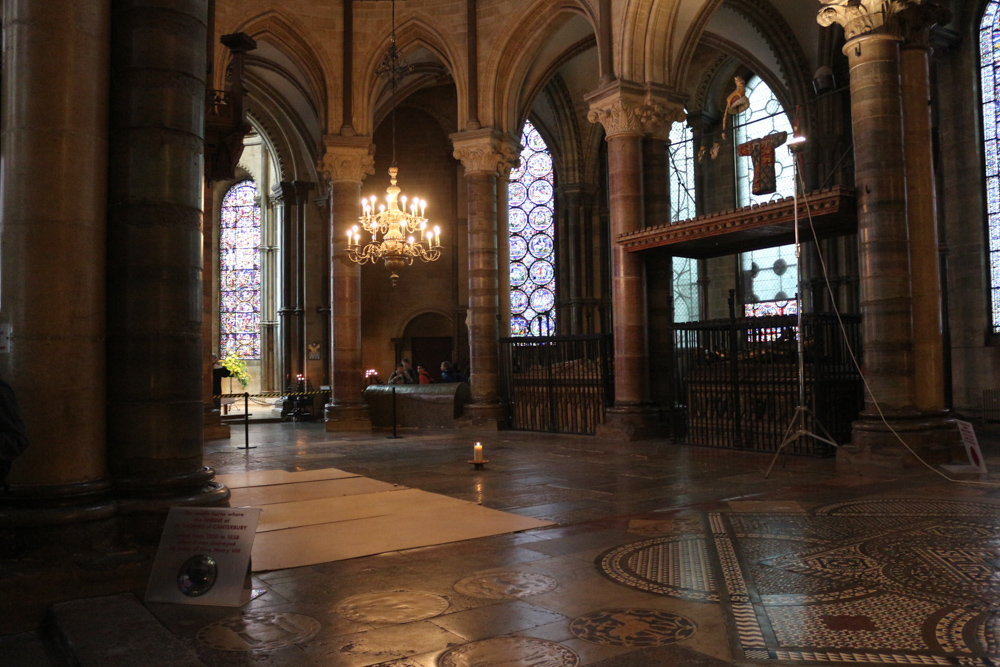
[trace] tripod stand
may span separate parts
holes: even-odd
[[[800,183],[799,172],[799,158],[805,140],[800,137],[794,137],[788,148],[793,157],[795,187],[793,192],[794,234],[797,280],[796,304],[797,308],[797,344],[798,402],[788,427],[764,476],[768,478],[774,466],[785,447],[803,437],[807,437],[831,445],[836,448],[838,444],[833,440],[829,433],[815,417],[812,411],[805,404],[804,345],[803,308],[801,295],[803,282],[798,212],[798,191]],[[806,427],[806,416],[812,416],[812,423],[822,431],[822,437]]]

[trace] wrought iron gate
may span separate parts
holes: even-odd
[[[593,434],[603,420],[605,407],[613,402],[613,372],[611,337],[606,335],[584,336],[522,337],[500,339],[500,388],[505,409],[506,426],[512,429],[577,434]]]
[[[797,317],[779,315],[674,325],[674,383],[675,409],[674,437],[690,444],[769,451],[776,451],[793,417],[798,401]],[[843,330],[833,314],[807,314],[803,315],[805,403],[822,426],[840,443],[850,440],[851,424],[863,407],[863,385],[848,352],[847,342],[860,359],[860,316],[843,316]],[[803,438],[786,448],[786,452],[823,456],[832,453],[829,446],[809,438]]]

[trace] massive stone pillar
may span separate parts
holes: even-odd
[[[516,143],[490,128],[453,134],[454,156],[463,163],[467,187],[469,244],[469,300],[470,384],[472,403],[466,407],[466,414],[472,418],[494,422],[502,416],[498,386],[499,299],[497,231],[498,175],[502,172],[508,175],[520,155]]]
[[[935,443],[936,427],[918,410],[914,326],[914,275],[927,267],[911,265],[911,237],[908,223],[907,178],[917,175],[906,166],[909,158],[904,147],[904,123],[900,64],[901,12],[911,11],[921,3],[915,0],[885,3],[880,0],[826,0],[817,18],[822,25],[841,24],[848,40],[844,48],[850,65],[852,118],[855,144],[855,171],[859,203],[858,218],[860,284],[865,374],[871,391],[866,393],[865,410],[853,427],[852,445],[839,450],[841,458],[887,465],[905,465],[909,460],[892,431],[899,432],[910,445],[929,454],[940,455],[940,439]],[[880,413],[885,415],[893,430],[883,421]],[[917,172],[923,170],[917,157]]]
[[[645,225],[643,193],[643,136],[651,130],[656,131],[665,123],[683,119],[683,107],[679,102],[664,99],[662,92],[624,82],[615,82],[587,95],[591,110],[588,119],[604,125],[608,146],[612,259],[612,290],[615,374],[615,401],[598,432],[600,436],[633,439],[648,437],[655,432],[656,411],[650,403],[649,388],[649,361],[645,281],[643,261],[639,255],[625,252],[615,240],[622,234],[640,229]]]
[[[110,0],[81,3],[73,0],[29,0],[3,3],[2,134],[0,138],[2,161],[0,228],[0,333],[0,376],[15,388],[31,447],[14,463],[9,478],[10,488],[0,495],[0,525],[18,520],[9,506],[73,505],[64,512],[52,509],[52,521],[65,520],[77,511],[89,519],[112,513],[113,505],[102,500],[110,486],[106,472],[105,439],[105,258],[109,64]],[[35,525],[46,522],[45,513],[34,512],[31,520]]]
[[[936,179],[934,171],[931,122],[929,58],[929,28],[936,23],[947,23],[950,19],[949,12],[938,5],[926,3],[903,11],[901,18],[905,40],[901,51],[902,107],[904,123],[904,149],[906,158],[907,209],[910,238],[910,257],[913,268],[912,283],[915,378],[915,406],[925,414],[932,415],[945,413],[944,385],[943,332],[937,218]]]
[[[184,498],[192,502],[226,501],[229,490],[210,483],[213,472],[202,465],[201,327],[202,307],[202,224],[207,0],[115,0],[112,4],[111,90],[108,243],[108,435],[109,467],[122,494],[148,499],[141,507],[166,506]]]
[[[356,224],[361,214],[361,184],[365,177],[374,171],[374,148],[369,137],[344,137],[334,136],[326,139],[326,153],[319,166],[331,189],[331,325],[331,347],[330,362],[331,400],[325,407],[326,431],[365,430],[372,428],[367,409],[362,397],[364,383],[361,353],[361,267],[347,256],[346,231]]]

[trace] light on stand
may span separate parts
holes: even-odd
[[[790,423],[764,476],[768,477],[783,449],[788,445],[803,437],[810,437],[818,441],[831,445],[835,448],[839,446],[805,404],[804,349],[803,309],[802,298],[803,284],[798,206],[799,189],[801,182],[799,167],[799,161],[806,139],[796,133],[786,144],[793,157],[793,172],[794,180],[793,201],[794,239],[796,263],[797,290],[796,295],[797,319],[798,402]],[[819,427],[826,437],[819,436],[807,427],[806,417],[809,413],[812,417],[812,424]]]

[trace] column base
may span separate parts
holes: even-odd
[[[658,412],[655,408],[648,406],[615,406],[605,411],[604,422],[596,427],[595,434],[597,438],[625,441],[632,441],[649,439],[661,436],[664,425],[658,421]]]
[[[852,436],[851,443],[838,448],[836,458],[837,470],[843,472],[855,472],[909,469],[923,465],[917,457],[934,466],[964,457],[960,436],[954,419],[949,418],[945,412],[929,414],[910,412],[908,413],[886,414],[886,422],[877,414],[864,414],[852,424]],[[900,442],[901,437],[910,449]]]
[[[499,430],[499,425],[505,417],[503,407],[500,403],[470,403],[462,406],[462,416],[455,420],[455,428],[471,428],[489,430]]]
[[[348,405],[328,403],[324,407],[325,431],[330,432],[371,431],[372,425],[367,406],[363,404]]]
[[[111,483],[109,479],[57,485],[7,485],[0,496],[0,528],[28,526],[54,526],[109,518],[118,513],[118,505],[111,495]]]

